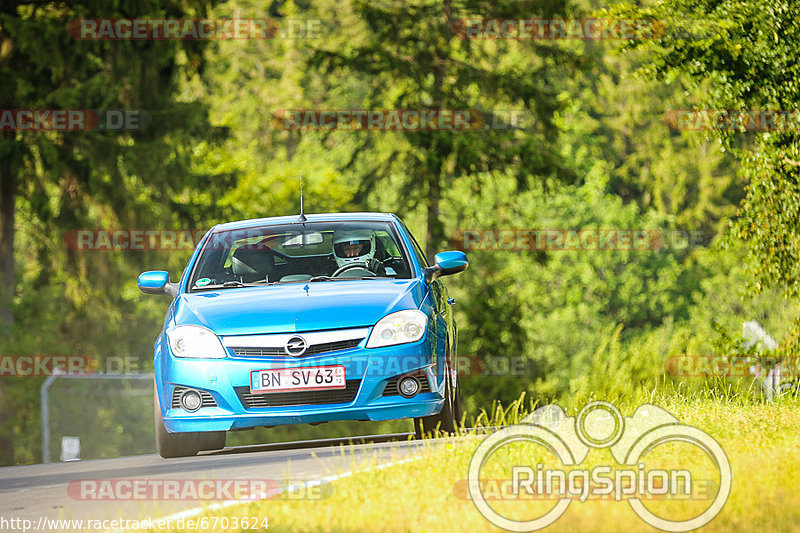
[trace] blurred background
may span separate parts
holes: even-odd
[[[119,229],[204,231],[218,222],[299,213],[299,176],[304,176],[305,212],[391,211],[401,216],[429,255],[463,244],[464,230],[609,229],[646,230],[658,235],[701,236],[643,250],[538,250],[466,249],[471,268],[447,280],[460,330],[458,352],[479,368],[462,379],[467,422],[499,402],[534,401],[638,398],[657,388],[682,387],[686,394],[761,394],[750,378],[681,379],[665,363],[673,356],[751,353],[741,340],[743,322],[757,320],[785,352],[794,353],[797,267],[797,148],[794,134],[675,129],[664,118],[669,111],[704,107],[787,109],[797,103],[796,71],[797,31],[774,22],[800,18],[770,2],[755,2],[725,15],[696,0],[607,5],[587,0],[440,1],[70,0],[63,2],[7,1],[0,8],[0,106],[4,109],[132,109],[145,111],[151,120],[141,131],[0,131],[0,355],[82,355],[104,362],[113,358],[136,362],[121,370],[152,373],[152,348],[169,301],[139,293],[135,279],[142,270],[166,269],[178,280],[192,250],[82,250],[69,245],[77,230]],[[79,436],[84,459],[153,452],[152,383],[145,380],[58,380],[49,389],[51,458],[58,459],[62,436]],[[323,131],[286,129],[275,116],[290,109],[424,109],[511,111],[525,118],[509,127],[474,131]],[[270,18],[290,30],[271,39],[187,40],[81,40],[65,31],[71,19],[94,18]],[[465,39],[458,20],[496,18],[575,18],[590,17],[659,18],[667,32],[649,40]],[[35,463],[42,458],[41,390],[45,377],[16,377],[0,376],[0,465]],[[410,421],[259,429],[230,436],[229,445],[410,430]],[[508,361],[524,361],[510,371]]]

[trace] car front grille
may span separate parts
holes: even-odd
[[[310,345],[306,351],[300,357],[325,353],[353,348],[357,346],[364,338]],[[285,352],[283,347],[235,347],[231,348],[236,356],[243,357],[284,356],[285,357],[291,357]]]
[[[180,404],[180,398],[183,392],[190,389],[188,387],[176,386],[173,391],[172,402],[172,408],[175,409],[182,408]],[[217,404],[210,392],[196,389],[200,394],[202,399],[202,403],[201,407],[217,407]]]
[[[400,395],[399,388],[399,383],[401,379],[407,376],[412,376],[417,378],[420,383],[420,390],[418,394],[421,393],[432,392],[428,381],[427,374],[423,371],[418,371],[413,373],[408,373],[392,377],[387,382],[382,396],[391,396]]]
[[[252,394],[248,386],[234,388],[243,406],[248,409],[255,408],[263,408],[289,406],[335,404],[352,402],[355,398],[362,380],[346,380],[346,387],[342,389],[336,389],[290,392],[266,393]]]

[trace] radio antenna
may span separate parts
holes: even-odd
[[[306,222],[307,219],[304,214],[303,195],[303,179],[301,174],[300,176],[300,214],[298,220],[298,222],[302,222],[300,223]]]

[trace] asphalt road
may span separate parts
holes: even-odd
[[[241,497],[228,498],[224,481],[240,482],[240,487],[261,487],[266,480],[268,493],[274,489],[401,460],[405,460],[423,454],[426,446],[435,445],[435,441],[412,441],[405,433],[388,436],[362,437],[366,443],[347,446],[341,439],[231,448],[194,457],[166,460],[154,455],[0,468],[0,530],[22,530],[23,520],[30,520],[31,530],[49,531],[73,529],[47,527],[43,518],[97,520],[124,518],[133,520],[154,519],[183,513],[186,517],[203,505],[231,503]],[[214,494],[214,500],[193,497],[188,489],[197,488],[202,480],[213,480],[215,484],[206,483],[203,495]],[[168,480],[177,480],[181,492],[177,498],[174,493],[164,498]],[[143,487],[149,482],[155,485],[136,496],[132,487]],[[18,519],[16,524],[7,520]]]

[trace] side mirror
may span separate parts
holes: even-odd
[[[139,275],[137,282],[138,287],[143,293],[152,294],[168,294],[174,298],[178,292],[178,285],[169,282],[169,273],[166,271],[148,271]]]
[[[446,251],[438,253],[434,257],[435,265],[425,269],[426,282],[430,283],[441,276],[455,274],[468,269],[468,261],[465,253],[461,251]]]

